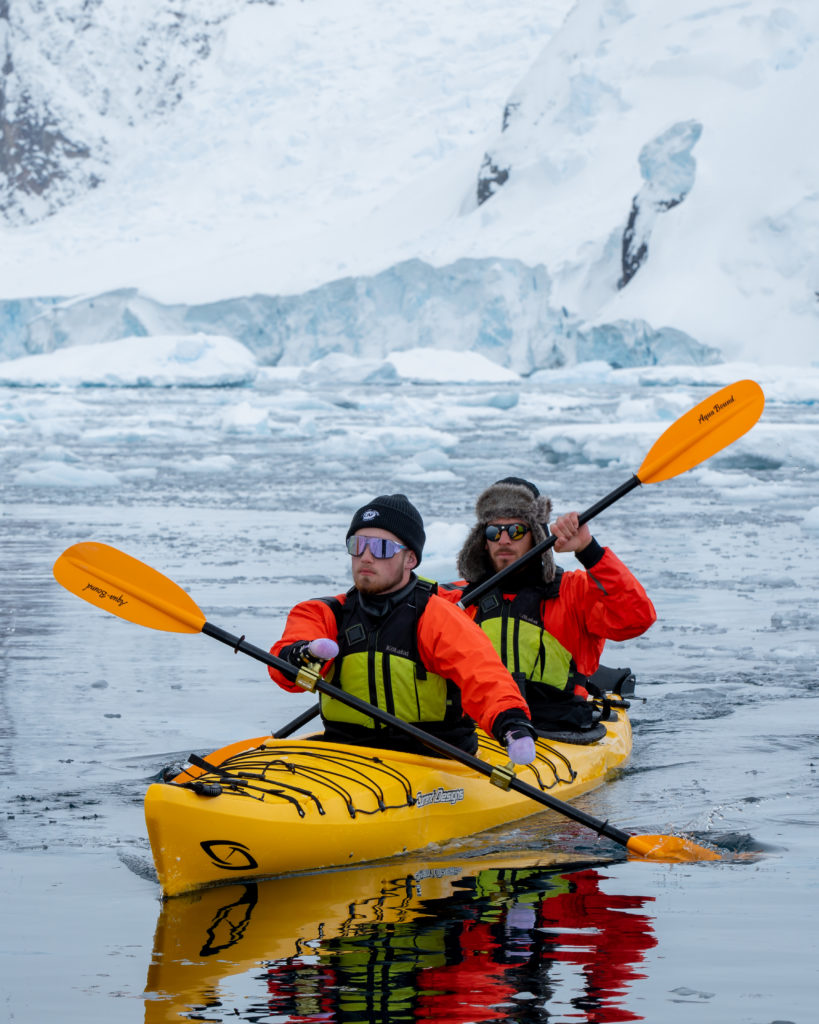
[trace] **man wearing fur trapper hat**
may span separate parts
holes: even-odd
[[[551,549],[526,561],[465,611],[480,625],[522,689],[531,710],[533,723],[540,732],[587,730],[594,725],[593,709],[581,685],[575,694],[574,674],[588,677],[597,670],[606,639],[621,641],[641,635],[656,619],[655,609],[639,582],[610,549],[601,547],[585,524],[580,526],[576,511],[558,517],[551,527],[557,552],[573,552],[583,568],[567,572],[555,566]],[[551,503],[532,482],[516,477],[508,477],[494,483],[479,496],[476,505],[477,520],[459,554],[457,565],[463,580],[446,586],[446,596],[457,602],[490,577],[518,560],[548,535]]]
[[[339,688],[474,755],[478,746],[475,722],[506,746],[511,761],[522,765],[535,760],[534,732],[525,700],[485,634],[459,610],[436,593],[436,586],[417,577],[413,570],[420,563],[426,536],[419,512],[402,493],[375,497],[355,512],[346,535],[354,585],[346,594],[303,601],[290,611],[282,638],[272,647],[272,653],[299,668],[306,658],[331,664],[327,679]],[[396,726],[388,725],[322,693],[320,703],[325,740],[431,754],[429,749]],[[301,688],[273,667],[269,675],[284,689],[301,693]]]

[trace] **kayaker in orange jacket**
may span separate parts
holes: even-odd
[[[455,606],[437,594],[435,585],[421,579],[413,571],[421,560],[425,537],[421,515],[402,493],[377,497],[356,511],[347,533],[347,548],[352,557],[353,588],[344,594],[302,602],[291,610],[281,638],[270,651],[298,667],[307,658],[329,662],[328,682],[473,754],[478,749],[474,722],[507,746],[510,758],[517,764],[530,763],[536,755],[527,705],[488,637]],[[326,740],[431,753],[430,749],[403,733],[322,694],[320,704]],[[270,675],[283,689],[300,693],[299,686],[271,666]]]
[[[586,524],[580,526],[576,511],[558,517],[551,526],[557,552],[573,552],[583,568],[567,572],[555,566],[551,550],[529,560],[465,610],[479,623],[526,696],[536,729],[547,732],[588,730],[597,723],[593,704],[587,701],[582,679],[596,672],[607,639],[623,641],[643,634],[656,619],[656,612],[641,584],[609,548],[600,547]],[[464,579],[441,588],[441,594],[456,602],[490,577],[515,562],[546,536],[552,503],[530,482],[514,476],[495,482],[480,495],[476,504],[477,521],[458,555],[458,570]]]

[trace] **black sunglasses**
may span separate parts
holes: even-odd
[[[522,523],[514,523],[510,524],[490,524],[485,527],[485,536],[489,541],[496,542],[500,540],[505,530],[511,541],[517,541],[523,538],[529,531],[529,526]]]

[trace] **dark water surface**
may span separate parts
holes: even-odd
[[[635,570],[655,601],[660,620],[643,639],[607,648],[606,663],[632,666],[639,681],[633,758],[616,779],[580,800],[582,808],[631,832],[683,833],[725,851],[723,862],[667,865],[626,860],[620,848],[546,813],[462,843],[374,866],[215,890],[160,903],[140,806],[145,787],[167,763],[281,726],[310,700],[273,690],[262,667],[203,637],[158,633],[104,615],[63,591],[50,574],[57,555],[78,540],[103,540],[147,562],[187,589],[210,620],[262,647],[275,640],[294,601],[347,587],[347,560],[340,543],[352,509],[374,493],[403,490],[417,502],[427,521],[426,573],[448,578],[477,491],[500,475],[523,474],[553,493],[556,511],[586,507],[629,477],[669,421],[724,382],[648,384],[632,377],[471,388],[423,387],[173,391],[0,391],[4,491],[0,664],[2,1011],[15,1024],[154,1021],[498,1021],[807,1024],[815,1019],[818,953],[817,795],[819,570],[814,509],[819,508],[819,420],[815,403],[772,399],[749,437],[685,476],[636,491],[603,514],[593,530]]]

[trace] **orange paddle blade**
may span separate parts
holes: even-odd
[[[678,475],[701,463],[732,443],[751,429],[761,416],[764,406],[764,395],[759,385],[751,380],[740,380],[716,392],[675,421],[652,446],[636,475],[642,484],[659,482]]]
[[[628,851],[643,858],[672,863],[691,862],[706,860],[721,860],[721,854],[681,837],[665,835],[637,835],[630,838],[626,845]]]
[[[207,620],[191,597],[171,580],[138,560],[110,546],[95,542],[84,542],[71,546],[56,561],[53,572],[58,582],[77,596],[121,618],[155,629],[173,632],[199,633]]]

